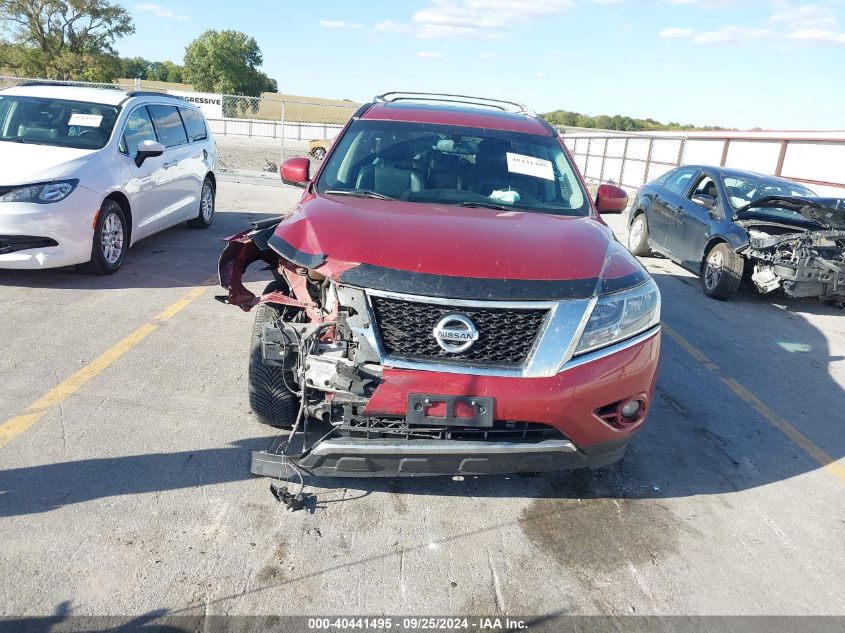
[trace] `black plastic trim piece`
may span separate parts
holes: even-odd
[[[361,264],[340,274],[339,280],[343,283],[368,289],[387,291],[413,295],[470,300],[508,300],[515,301],[581,299],[592,297],[598,282],[596,277],[571,280],[545,280],[489,279],[449,276],[397,270],[369,264]]]
[[[604,278],[599,286],[598,295],[604,295],[609,294],[635,287],[647,281],[647,276],[641,271],[636,271],[626,275],[616,278]]]
[[[276,235],[272,235],[267,241],[268,245],[280,255],[287,260],[299,266],[310,269],[320,267],[325,261],[327,256],[324,254],[311,254],[300,251]]]

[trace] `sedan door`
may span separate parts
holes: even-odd
[[[659,216],[659,222],[660,238],[654,239],[674,260],[680,261],[681,224],[678,216],[683,213],[685,207],[689,201],[685,198],[698,171],[696,168],[680,168],[669,176],[660,190],[660,204],[656,205],[657,209],[655,215]],[[648,228],[651,232],[651,223]]]
[[[693,168],[679,168],[669,173],[660,181],[651,186],[653,193],[651,197],[650,212],[647,216],[649,234],[654,243],[661,249],[671,253],[670,234],[674,227],[677,210],[682,201],[682,197],[686,192],[697,170]]]
[[[680,259],[683,266],[696,273],[700,272],[700,267],[705,248],[712,233],[712,226],[723,214],[723,200],[713,176],[703,173],[690,190],[684,203],[682,212],[677,217],[679,225],[678,238],[675,252]],[[699,194],[710,197],[715,198],[715,207],[712,209],[692,200]]]

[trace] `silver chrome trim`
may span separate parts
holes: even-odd
[[[569,440],[545,440],[534,443],[484,442],[470,441],[367,439],[363,438],[332,438],[320,442],[308,455],[318,457],[341,453],[352,456],[381,455],[418,455],[422,454],[443,455],[522,453],[521,454],[557,452],[562,453],[574,453],[579,449]]]
[[[617,353],[639,344],[655,336],[661,332],[661,326],[658,324],[650,329],[632,337],[611,345],[588,352],[573,358],[562,367],[561,371],[565,371],[569,369],[590,363]]]
[[[456,307],[515,309],[546,309],[548,313],[522,366],[508,368],[479,365],[470,362],[457,364],[408,360],[393,358],[385,354],[377,327],[373,327],[374,337],[377,341],[377,350],[383,365],[394,368],[501,377],[550,377],[556,375],[572,356],[596,302],[596,298],[555,301],[477,301],[423,296],[377,290],[365,289],[371,324],[375,322],[375,315],[370,297],[377,296],[418,303]]]

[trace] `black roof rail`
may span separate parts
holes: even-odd
[[[108,84],[98,84],[93,86],[70,83],[58,81],[53,81],[33,80],[20,83],[15,86],[8,86],[11,87],[24,87],[41,86],[64,87],[71,87],[90,88],[122,91],[124,89],[118,85]]]
[[[412,101],[423,101],[469,105],[473,105],[497,109],[506,112],[536,116],[535,112],[520,102],[482,97],[475,97],[467,95],[444,93],[433,93],[402,91],[392,91],[376,96],[373,101],[392,102],[405,100]]]
[[[128,91],[126,94],[127,98],[139,97],[143,96],[171,98],[180,100],[185,101],[184,97],[164,92],[137,90],[139,91]]]

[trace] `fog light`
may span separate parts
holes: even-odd
[[[632,400],[627,403],[623,406],[621,410],[621,414],[624,418],[631,419],[635,418],[639,413],[642,407],[642,403],[638,400]]]

